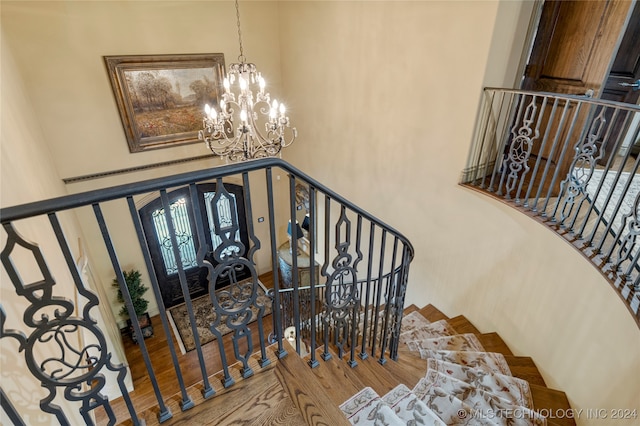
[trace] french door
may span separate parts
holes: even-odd
[[[216,183],[206,183],[197,185],[197,202],[200,212],[199,217],[195,217],[190,192],[188,187],[178,189],[168,193],[170,208],[169,215],[164,209],[160,197],[150,202],[139,210],[147,242],[160,288],[165,309],[185,301],[179,277],[179,268],[183,268],[186,278],[186,282],[191,299],[207,294],[209,286],[207,267],[198,267],[197,255],[200,245],[196,229],[196,220],[201,221],[205,230],[204,244],[208,247],[204,258],[215,267],[217,263],[212,253],[223,241],[215,232],[214,219],[216,214],[222,225],[238,224],[234,239],[245,247],[249,247],[242,186],[224,183],[224,196],[216,198]],[[175,256],[168,223],[170,217],[174,227],[179,255],[179,260]],[[251,273],[247,270],[242,270],[235,274],[239,279],[248,278]],[[231,244],[223,252],[222,256],[234,254],[235,249]],[[216,289],[228,284],[228,279],[216,282]]]

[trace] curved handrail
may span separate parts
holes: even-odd
[[[488,87],[484,87],[483,92],[498,91],[505,93],[540,96],[544,96],[567,100],[581,101],[581,102],[585,101],[591,104],[609,106],[631,111],[640,112],[640,105],[637,105],[616,101],[589,97],[585,95],[566,94],[542,91],[537,91],[518,89]]]
[[[257,356],[260,369],[269,364],[267,345],[275,343],[269,351],[278,358],[287,355],[283,344],[285,329],[293,325],[296,330],[296,350],[300,353],[303,338],[310,347],[310,366],[317,364],[316,348],[325,348],[320,357],[328,361],[330,346],[336,347],[339,357],[349,351],[348,365],[356,366],[356,357],[376,356],[382,364],[388,356],[397,360],[400,329],[410,263],[414,255],[413,245],[398,231],[286,162],[276,158],[265,158],[49,199],[0,209],[0,221],[8,237],[0,259],[18,295],[24,297],[24,323],[32,328],[31,337],[61,329],[65,333],[75,333],[79,325],[90,329],[100,342],[106,342],[108,336],[96,326],[88,311],[104,301],[86,289],[57,213],[90,206],[96,218],[81,223],[88,226],[97,225],[101,238],[90,239],[91,249],[105,250],[122,295],[155,397],[159,422],[170,418],[144,339],[143,325],[137,317],[133,297],[125,280],[118,249],[138,243],[140,251],[132,262],[144,265],[157,307],[160,324],[168,337],[172,332],[169,308],[176,304],[176,293],[183,297],[193,344],[201,374],[203,395],[208,398],[215,392],[210,382],[210,357],[206,357],[202,347],[209,339],[197,325],[196,313],[203,314],[195,305],[204,288],[216,317],[207,330],[217,337],[217,358],[221,364],[224,387],[233,386],[230,364],[237,361],[244,377],[251,376],[250,354]],[[299,183],[310,188],[309,246],[323,246],[322,253],[314,249],[308,252],[308,265],[318,265],[325,280],[316,279],[316,272],[306,274],[296,249],[289,265],[282,246],[276,247],[280,232],[297,218],[295,188]],[[55,294],[52,288],[55,282],[45,260],[59,250],[73,279],[74,290],[85,297],[75,302]],[[33,243],[20,236],[21,219],[45,216],[49,219],[33,222],[45,239],[51,229],[59,245]],[[269,257],[274,284],[270,304],[259,297],[258,260]],[[176,382],[183,397],[182,406],[194,405],[188,395],[174,340],[166,339],[167,351],[172,358]],[[160,203],[153,208],[162,219],[149,225],[149,216],[139,210],[133,197],[158,193]],[[92,375],[104,369],[122,370],[115,381],[124,390],[124,368],[109,364],[108,346],[104,343],[98,349],[102,361],[92,366]],[[54,322],[29,320],[29,314],[46,305],[60,306]],[[15,337],[30,350],[37,341],[4,328],[5,317],[1,304],[0,337]],[[22,269],[35,266],[44,280],[33,284],[25,284],[19,276]],[[274,184],[273,167],[289,176],[288,199]],[[177,281],[166,277],[167,257],[155,249],[160,245],[168,250],[177,267]],[[75,386],[73,382],[64,382],[53,376],[39,379],[48,389]],[[221,343],[225,327],[233,331],[230,338],[235,351],[231,358]],[[269,217],[264,227],[256,231],[253,214],[258,209]],[[238,197],[224,182],[241,177],[243,190]],[[135,407],[125,391],[123,398],[132,419],[137,424]],[[128,208],[122,209],[103,208],[102,203],[125,200]],[[106,383],[95,386],[83,399],[91,401]],[[251,187],[266,185],[266,193],[253,197]],[[211,192],[201,193],[197,184],[212,181]],[[270,305],[272,328],[265,327],[263,317]],[[245,244],[233,239],[237,232],[246,232]],[[102,404],[111,421],[115,421],[106,399]],[[124,224],[127,209],[133,233]],[[316,209],[317,194],[325,201]],[[247,338],[247,331],[258,334],[255,339]],[[188,189],[177,194],[171,190],[179,187]],[[263,179],[252,180],[259,175],[256,171],[264,171]],[[82,312],[82,317],[70,317],[71,312]],[[13,260],[33,258],[29,263]],[[205,281],[201,275],[204,268],[208,274]],[[32,372],[38,369],[26,360]],[[205,256],[212,252],[214,263]],[[47,412],[45,399],[40,406]],[[32,292],[43,293],[30,298]],[[323,318],[322,325],[314,319]],[[210,200],[204,194],[214,194]]]
[[[459,184],[484,192],[528,214],[567,240],[597,268],[613,287],[640,327],[640,155],[631,156],[633,144],[640,142],[640,106],[576,95],[497,88],[485,88],[467,164]]]
[[[394,228],[354,204],[345,198],[287,162],[281,159],[271,157],[190,172],[183,173],[167,177],[156,178],[129,184],[123,184],[107,188],[52,198],[48,200],[32,202],[17,206],[7,207],[0,209],[0,223],[5,223],[33,216],[80,207],[130,196],[142,194],[170,187],[186,185],[192,182],[205,180],[264,169],[271,167],[278,167],[289,172],[297,178],[301,179],[330,196],[331,198],[348,207],[356,213],[378,225],[398,238],[408,248],[410,261],[414,256],[414,247],[405,236]]]

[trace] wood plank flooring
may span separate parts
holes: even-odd
[[[295,353],[295,349],[286,341],[287,351],[290,355],[280,360],[275,370],[279,380],[298,409],[305,422],[300,424],[315,425],[338,426],[342,425],[346,426],[350,424],[338,406],[332,400],[328,392],[323,391],[315,378],[314,373],[300,357]],[[339,388],[343,384],[339,382],[333,382],[333,388]]]
[[[168,337],[164,332],[159,315],[151,318],[154,329],[154,336],[145,340],[160,392],[164,400],[180,400],[180,396],[173,396],[180,390],[168,344],[168,339],[172,340],[176,348],[180,368],[186,387],[200,386],[203,377],[197,352],[193,350],[181,355],[175,337],[172,332]],[[134,387],[134,391],[129,394],[138,413],[146,412],[158,404],[155,395],[144,361],[140,347],[127,336],[123,336],[124,349],[131,372]],[[218,392],[224,389],[221,384],[219,372],[223,369],[217,342],[215,340],[202,346],[202,350],[207,376],[211,377],[211,386]],[[117,424],[131,422],[128,410],[122,398],[118,398],[111,403],[117,419]],[[223,336],[224,350],[229,363],[233,363],[235,359],[231,337],[232,333]],[[273,288],[273,274],[269,272],[259,276],[260,280],[267,289]],[[96,424],[101,425],[107,425],[107,417],[103,409],[96,409]],[[269,335],[273,329],[272,318],[270,314],[263,318],[265,336]],[[189,393],[190,397],[195,400],[203,397],[200,390],[192,388]],[[254,349],[258,344],[258,336],[257,327],[251,327]],[[176,405],[177,410],[171,409],[175,416],[180,416],[180,407]],[[233,371],[237,383],[241,377]],[[275,355],[270,354],[269,358],[276,359]]]
[[[242,379],[239,365],[231,365],[231,373],[236,383],[228,388],[223,388],[221,371],[222,366],[215,341],[203,346],[203,352],[210,381],[216,394],[206,401],[203,396],[199,362],[195,351],[179,356],[179,363],[184,375],[188,393],[196,406],[182,413],[180,406],[181,397],[167,346],[168,337],[159,326],[155,336],[146,341],[164,400],[174,417],[162,425],[319,425],[338,425],[347,423],[338,406],[366,386],[372,387],[381,396],[402,382],[412,388],[426,370],[426,362],[413,353],[402,351],[398,362],[388,359],[384,366],[371,357],[364,360],[357,359],[357,366],[351,369],[344,358],[340,360],[331,348],[332,359],[320,362],[318,367],[310,369],[305,359],[298,357],[294,349],[285,341],[284,348],[289,354],[278,360],[275,345],[266,348],[270,364],[263,368],[258,365],[259,354],[252,356],[250,363],[255,375],[247,379]],[[459,328],[472,332],[494,351],[503,354],[514,376],[523,378],[531,382],[535,408],[540,409],[568,409],[570,406],[565,393],[545,388],[538,369],[529,357],[514,356],[502,339],[495,333],[482,334],[462,315],[449,320]],[[141,419],[149,426],[159,425],[157,403],[138,347],[129,341],[126,347],[135,388],[131,396]],[[432,305],[419,309],[412,305],[407,311],[417,310],[431,322],[449,318]],[[121,398],[113,403],[120,424],[132,424]],[[223,337],[225,352],[232,353],[231,334]],[[571,420],[549,421],[550,425],[571,426],[575,424]],[[271,319],[265,316],[266,333],[271,332]],[[267,286],[271,286],[270,275],[260,279]],[[107,424],[104,416],[98,419],[98,424]]]

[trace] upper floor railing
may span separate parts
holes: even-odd
[[[0,209],[2,226],[3,297],[0,307],[0,333],[3,363],[2,408],[17,424],[35,416],[44,419],[42,424],[95,424],[97,416],[107,424],[117,424],[129,418],[134,425],[143,423],[140,412],[152,410],[160,423],[174,416],[167,401],[177,399],[182,411],[234,384],[238,373],[246,379],[276,358],[285,356],[285,331],[291,327],[298,352],[305,348],[311,368],[336,353],[354,367],[358,358],[375,357],[383,364],[389,356],[395,360],[410,262],[413,257],[413,248],[403,235],[282,160],[262,159]],[[150,401],[142,402],[129,396],[131,382],[125,359],[117,359],[120,335],[111,331],[115,300],[111,280],[122,293],[134,337],[152,389]],[[166,335],[165,359],[158,359],[156,345],[146,338],[147,323],[137,317],[125,270],[136,268],[151,287],[149,311],[157,310],[162,329],[154,332]],[[121,396],[126,407],[124,418],[117,415],[112,402]],[[258,271],[272,275],[273,289],[263,287]],[[199,372],[183,371],[182,358],[188,355]],[[176,307],[183,310],[183,330],[170,312]],[[194,380],[200,384],[201,397],[193,398]],[[74,237],[83,242],[77,248]]]
[[[612,284],[640,326],[640,254],[638,237],[640,233],[640,177],[637,172],[640,162],[640,106],[589,98],[588,97],[486,87],[467,164],[460,184],[489,193],[528,213],[565,238],[588,258]]]

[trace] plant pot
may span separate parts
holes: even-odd
[[[137,318],[142,332],[143,338],[148,338],[153,336],[153,328],[149,314],[146,312]],[[134,343],[137,343],[137,340],[134,329],[131,319],[127,319],[127,323],[130,334],[132,339]]]

